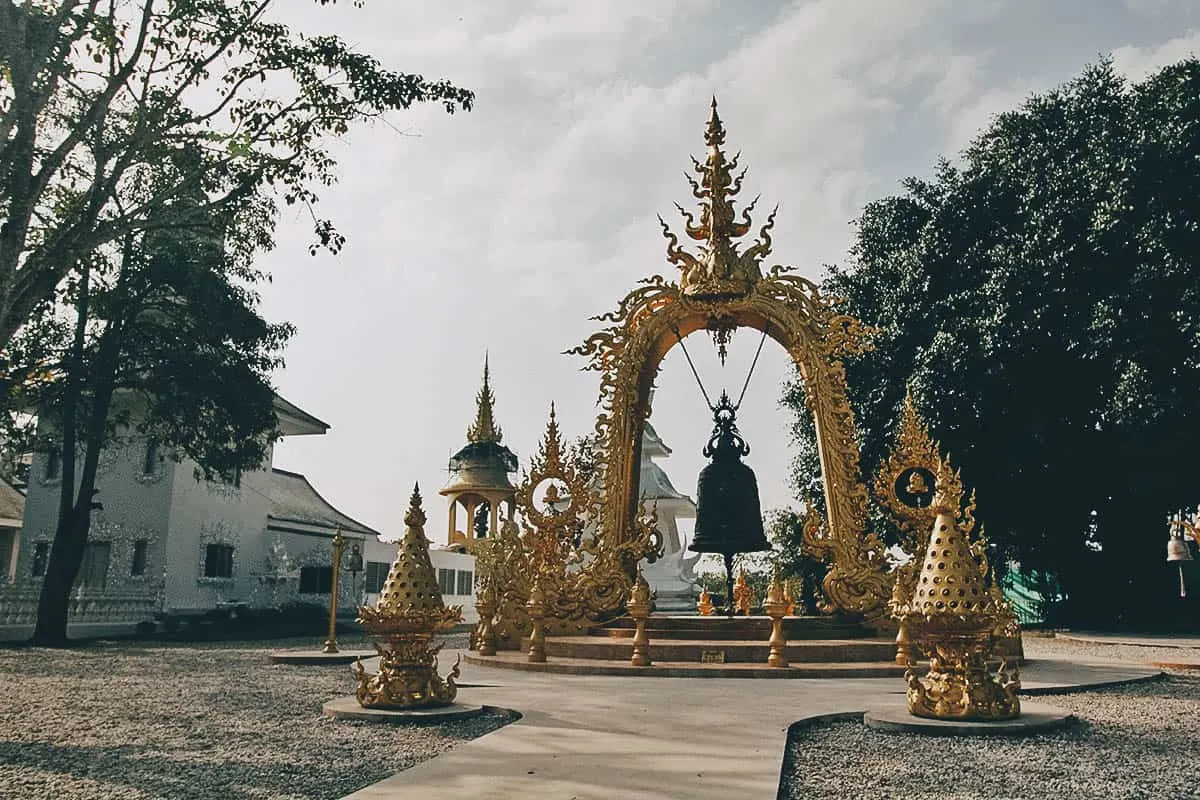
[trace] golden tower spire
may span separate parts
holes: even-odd
[[[690,238],[702,243],[695,256],[678,246],[678,239],[663,220],[658,217],[668,243],[667,260],[682,269],[681,286],[685,294],[703,297],[738,296],[748,294],[762,277],[760,261],[771,252],[770,230],[773,226],[776,211],[772,212],[754,244],[743,253],[739,253],[737,239],[746,235],[752,228],[750,214],[757,202],[757,197],[742,210],[738,220],[733,200],[740,192],[746,169],[734,176],[740,157],[740,152],[729,161],[722,150],[727,135],[714,96],[705,132],[708,155],[704,163],[692,158],[694,171],[701,177],[699,182],[685,173],[694,197],[702,202],[698,223],[694,214],[676,205],[685,220],[685,231]]]
[[[494,421],[494,408],[495,398],[489,384],[489,369],[487,353],[485,351],[485,361],[482,385],[477,397],[477,415],[473,424],[468,430],[467,435],[469,443],[478,443],[483,442],[498,443],[502,442],[502,430]]]

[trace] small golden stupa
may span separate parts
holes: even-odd
[[[435,634],[451,627],[462,619],[462,606],[445,607],[430,559],[424,529],[426,517],[422,509],[419,487],[415,486],[404,521],[407,529],[375,607],[360,607],[358,621],[376,641],[375,647],[381,658],[378,673],[369,676],[359,660],[353,665],[358,684],[356,698],[365,708],[406,709],[445,705],[453,703],[457,690],[455,679],[460,675],[458,662],[444,681],[437,673],[437,654],[443,645],[431,642]]]
[[[705,616],[709,616],[714,615],[715,607],[706,588],[702,588],[698,601],[697,609],[699,614]]]
[[[937,513],[912,598],[897,611],[912,646],[931,661],[929,674],[919,679],[911,663],[905,675],[909,712],[916,716],[940,719],[1002,720],[1018,717],[1021,707],[1016,693],[1020,686],[1015,668],[1011,675],[1003,662],[995,675],[989,669],[998,609],[983,580],[981,568],[965,535],[956,527],[953,511],[941,507]]]

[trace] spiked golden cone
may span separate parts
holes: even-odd
[[[407,529],[386,579],[375,608],[360,609],[360,622],[373,633],[386,633],[399,629],[419,628],[423,625],[431,630],[446,628],[461,619],[461,606],[447,608],[444,603],[430,558],[424,528],[426,517],[422,509],[419,487],[415,485],[405,520]]]
[[[990,607],[989,597],[980,575],[980,570],[965,536],[957,529],[952,512],[941,510],[936,517],[917,582],[917,588],[911,603],[911,612],[926,616],[959,616],[968,617],[985,615]]]

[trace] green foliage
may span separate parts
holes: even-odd
[[[304,205],[313,213],[314,249],[339,250],[343,240],[330,220],[317,216],[318,188],[336,181],[336,168],[325,144],[357,123],[423,102],[438,102],[449,112],[472,107],[473,93],[446,82],[392,71],[331,35],[306,35],[271,20],[276,0],[151,0],[104,3],[82,0],[41,3],[0,0],[0,221],[0,350],[58,289],[64,278],[100,249],[145,232],[189,225],[197,210],[215,212],[255,197],[273,222],[278,202]],[[132,195],[168,162],[178,167],[170,181],[159,181],[154,192]],[[273,224],[259,228],[259,247],[269,247]]]
[[[1059,580],[1068,600],[1057,612],[1073,623],[1148,623],[1158,620],[1172,588],[1162,563],[1166,513],[1197,503],[1194,462],[1200,439],[1194,408],[1200,387],[1200,176],[1200,63],[1192,57],[1131,86],[1104,60],[1059,89],[1030,98],[1018,109],[996,117],[963,154],[959,166],[941,161],[930,180],[908,179],[901,194],[868,204],[858,221],[856,242],[848,266],[831,269],[824,289],[847,300],[847,311],[882,329],[875,351],[847,363],[849,389],[862,435],[863,471],[871,474],[888,450],[907,383],[911,383],[916,404],[979,498],[978,516],[1000,553]],[[816,473],[812,426],[802,412],[795,431],[800,444],[796,480],[804,488]],[[796,386],[789,387],[788,404],[802,410]]]

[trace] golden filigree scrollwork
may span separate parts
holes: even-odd
[[[535,605],[541,616],[539,627],[544,633],[552,635],[577,632],[621,612],[634,582],[627,568],[648,557],[653,559],[661,555],[662,543],[655,512],[639,507],[632,537],[601,547],[594,538],[583,536],[585,522],[596,514],[599,500],[564,447],[553,405],[543,440],[516,492],[516,520],[505,521],[498,536],[477,549],[477,597],[483,600],[488,619],[481,617],[474,639],[482,654],[496,647],[517,648],[521,637],[531,630],[529,607],[536,579],[538,591]]]
[[[805,545],[827,557],[831,565],[823,583],[825,610],[860,615],[875,623],[885,619],[890,586],[887,561],[881,541],[866,530],[867,492],[860,475],[857,431],[846,393],[843,357],[869,349],[869,329],[843,313],[808,280],[777,264],[764,275],[761,264],[770,251],[773,214],[753,246],[740,253],[733,240],[750,231],[750,206],[736,222],[731,199],[741,189],[741,177],[730,177],[737,161],[728,162],[721,151],[726,131],[714,111],[705,134],[709,150],[707,162],[695,165],[703,180],[693,183],[693,194],[703,202],[698,222],[686,214],[688,235],[705,243],[697,256],[686,253],[665,223],[669,261],[682,269],[678,285],[657,275],[647,279],[619,303],[616,311],[595,318],[611,324],[568,352],[588,358],[586,368],[600,372],[600,409],[595,428],[603,450],[598,465],[602,476],[593,551],[602,554],[625,546],[638,536],[637,473],[650,387],[662,358],[680,338],[698,330],[727,330],[730,325],[761,329],[784,347],[800,370],[807,406],[815,421],[825,498],[824,534]],[[637,561],[624,561],[631,581]]]
[[[676,204],[685,221],[685,233],[701,244],[695,256],[679,246],[677,237],[659,216],[660,224],[668,241],[667,260],[681,269],[680,285],[684,294],[691,297],[717,297],[746,295],[762,277],[761,261],[771,252],[770,232],[773,227],[777,210],[772,211],[754,243],[742,253],[736,241],[750,232],[753,224],[750,215],[757,203],[758,197],[743,208],[739,220],[734,199],[740,192],[746,169],[734,176],[740,155],[728,160],[723,150],[726,134],[714,97],[705,134],[708,155],[703,163],[693,158],[693,168],[700,177],[699,182],[685,173],[694,197],[700,201],[699,222],[693,213]]]

